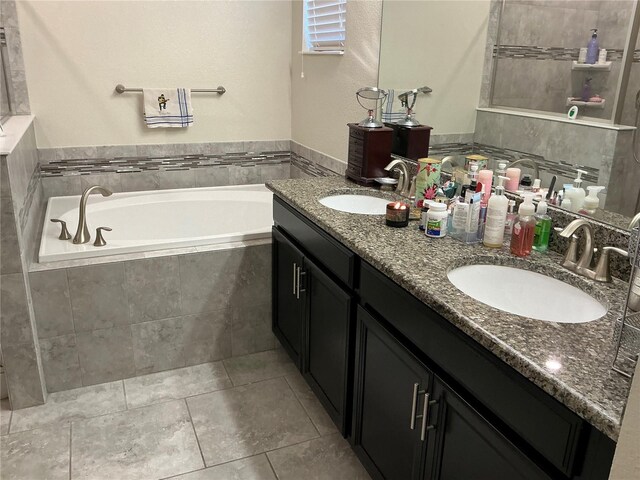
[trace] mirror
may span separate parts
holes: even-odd
[[[418,1],[384,0],[378,88],[390,91],[384,114],[398,118],[403,111],[398,94],[428,84],[433,90],[431,94],[416,96],[415,120],[432,127],[430,157],[479,153],[491,159],[488,168],[495,170],[499,160],[515,161],[530,158],[537,164],[543,187],[548,187],[553,176],[557,177],[555,190],[571,185],[578,169],[585,170],[582,187],[601,185],[607,187],[599,196],[599,208],[591,216],[626,230],[633,215],[640,210],[640,139],[636,140],[635,130],[640,110],[640,59],[632,58],[640,49],[640,36],[632,25],[634,17],[639,14],[636,1],[573,0],[428,0]],[[580,49],[587,49],[596,27],[599,48],[608,50],[600,65],[583,64]],[[577,120],[568,120],[567,114],[575,99],[585,94],[593,105],[578,105]],[[522,173],[534,174],[523,161]]]

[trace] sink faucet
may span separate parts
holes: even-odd
[[[414,185],[414,178],[411,177],[408,167],[405,161],[396,158],[389,163],[384,169],[389,172],[396,170],[400,173],[396,190],[399,194],[405,197],[410,197],[411,193],[412,186]]]
[[[523,158],[514,161],[509,164],[508,167],[515,167],[516,165],[523,164],[527,164],[533,168],[534,172],[534,179],[536,179],[540,178],[539,175],[539,167],[537,163],[533,159],[527,158]]]
[[[88,243],[91,237],[87,226],[86,217],[86,206],[89,195],[94,191],[101,193],[104,197],[112,195],[111,191],[103,187],[96,185],[89,187],[83,192],[80,200],[79,211],[79,220],[77,229],[73,241],[74,244]]]
[[[563,261],[562,266],[573,272],[589,277],[590,268],[593,255],[593,229],[590,223],[584,219],[575,219],[558,233],[560,237],[571,239],[571,243]],[[584,233],[585,244],[584,249],[578,261],[576,261],[577,251],[577,238],[573,235],[578,229],[582,229]]]

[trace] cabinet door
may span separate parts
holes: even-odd
[[[373,477],[391,480],[407,480],[419,478],[425,450],[422,435],[423,422],[430,420],[421,416],[425,409],[424,403],[430,388],[430,373],[367,312],[359,306],[356,354],[356,376],[354,398],[354,428],[353,441],[356,452]]]
[[[350,294],[345,291],[334,281],[306,257],[303,283],[307,301],[306,324],[306,347],[304,351],[303,372],[307,380],[342,433],[346,433],[347,421],[350,416],[347,406],[350,401],[350,380],[349,349],[352,325],[352,299]]]
[[[272,324],[272,330],[288,353],[300,369],[302,357],[301,351],[303,336],[304,304],[304,293],[300,292],[299,280],[302,270],[303,254],[281,233],[275,227],[272,231],[272,263],[273,267],[272,284],[272,307],[273,311]]]
[[[429,433],[428,459],[424,478],[435,480],[494,480],[498,479],[521,480],[546,480],[550,478],[503,436],[486,420],[436,376],[433,383],[433,391],[435,402],[431,409],[430,420],[434,427]]]

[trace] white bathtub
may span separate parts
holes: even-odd
[[[39,252],[39,262],[49,262],[173,248],[218,244],[269,238],[273,222],[272,213],[272,193],[263,185],[242,185],[240,186],[195,188],[123,193],[115,193],[109,197],[103,197],[98,193],[91,194],[87,203],[87,224],[92,237],[89,243],[77,245],[70,240],[59,240],[60,224],[49,222],[53,217],[66,221],[72,237],[77,229],[80,196],[52,197],[48,202]],[[102,232],[108,245],[97,248],[93,245],[96,227],[108,226],[114,230]]]

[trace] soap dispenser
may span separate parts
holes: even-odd
[[[530,254],[532,249],[536,226],[535,209],[533,202],[534,193],[523,193],[524,201],[520,206],[518,219],[514,222],[510,245],[510,250],[512,254],[520,257],[524,257]]]
[[[596,210],[599,206],[600,200],[598,194],[606,187],[602,186],[588,186],[587,189],[589,193],[584,200],[583,208],[579,210],[579,213],[589,215],[595,214]]]
[[[571,191],[571,212],[579,212],[582,208],[585,200],[586,194],[584,188],[581,187],[582,182],[581,175],[589,172],[583,170],[577,169],[577,176],[573,183],[573,187]]]
[[[587,48],[586,64],[596,64],[598,60],[599,50],[599,45],[597,33],[597,29],[590,30],[593,32],[591,38],[588,43]]]
[[[551,227],[551,217],[547,213],[547,203],[543,198],[538,204],[536,214],[536,223],[533,246],[533,249],[540,252],[545,252],[548,248],[549,239]]]
[[[489,198],[486,216],[484,238],[483,242],[484,246],[492,248],[499,248],[503,245],[505,230],[505,225],[509,202],[508,198],[504,194],[504,189],[503,182],[510,179],[505,176],[499,176],[497,185],[495,189],[495,194]]]

